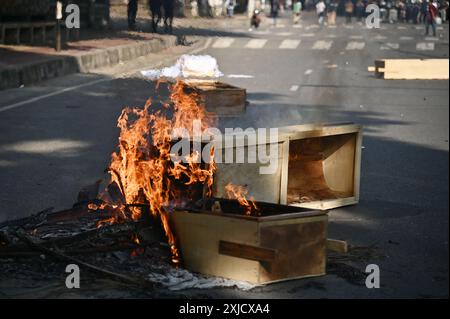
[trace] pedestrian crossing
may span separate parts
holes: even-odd
[[[264,39],[251,39],[246,43],[245,48],[254,49],[260,49],[264,47],[268,40]]]
[[[222,37],[224,38],[220,38],[215,41],[212,46],[214,48],[227,48],[231,46],[235,40],[236,39],[230,38]]]
[[[365,42],[361,42],[351,41],[349,42],[348,42],[345,49],[348,50],[360,50],[364,49],[365,45]]]
[[[275,49],[286,50],[307,49],[317,51],[327,51],[335,48],[346,51],[360,51],[366,49],[368,44],[363,37],[352,36],[346,41],[336,40],[332,37],[325,36],[325,39],[314,39],[314,35],[310,36],[301,39],[285,38],[287,39],[240,38],[224,37],[218,38],[212,43],[211,47],[215,49],[240,48],[255,50],[262,49]],[[378,46],[379,50],[397,50],[401,49],[406,50],[429,51],[435,51],[437,41],[433,38],[426,38],[421,42],[415,42],[413,37],[403,36],[398,39],[398,42],[391,41],[387,42],[383,41],[370,43],[370,45],[374,45]],[[386,37],[378,37],[378,40],[386,40]]]
[[[333,43],[333,41],[319,40],[313,43],[312,50],[329,50],[331,47]]]
[[[279,47],[281,49],[295,49],[299,46],[300,42],[300,40],[286,39],[282,41]]]

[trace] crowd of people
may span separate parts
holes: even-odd
[[[321,25],[326,23],[331,25],[335,24],[337,15],[345,16],[347,23],[351,23],[353,18],[361,22],[373,11],[366,10],[368,5],[375,4],[379,10],[379,15],[381,22],[392,23],[403,23],[426,24],[425,33],[427,36],[431,28],[434,37],[436,34],[436,25],[448,22],[449,12],[449,2],[446,0],[270,0],[270,14],[275,24],[280,9],[292,9],[293,19],[293,23],[297,24],[300,19],[302,10],[307,9],[312,9],[316,11],[318,18],[318,23]],[[254,26],[253,22],[255,15],[252,16],[252,26]]]
[[[271,15],[277,15],[280,8],[292,8],[294,13],[294,20],[297,21],[300,14],[295,10],[297,2],[300,2],[301,10],[315,9],[321,22],[324,22],[324,16],[327,17],[328,23],[334,24],[336,15],[345,16],[347,22],[351,22],[353,18],[361,22],[367,16],[366,7],[371,4],[377,5],[380,10],[380,17],[382,22],[397,23],[395,22],[408,23],[426,23],[430,2],[429,0],[269,0],[271,8]],[[432,0],[431,3],[436,10],[436,14],[435,19],[438,24],[447,22],[449,15],[449,1],[445,0]]]

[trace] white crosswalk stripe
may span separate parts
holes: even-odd
[[[363,39],[365,38],[361,35],[354,35],[350,36],[350,39]]]
[[[289,90],[293,92],[297,91],[299,88],[299,86],[297,85],[292,85]]]
[[[399,49],[399,44],[397,43],[386,43],[382,45],[381,44],[380,50],[392,50]]]
[[[355,27],[352,25],[345,25],[344,28],[348,29],[352,29]]]
[[[313,37],[316,35],[313,33],[304,33],[300,35],[303,37]]]
[[[327,27],[331,29],[335,29],[338,27],[335,25],[328,25]]]
[[[214,48],[227,48],[231,46],[231,45],[235,40],[232,38],[227,38],[223,37],[225,38],[220,38],[215,41],[212,46]]]
[[[397,29],[399,30],[403,30],[408,29],[404,26],[398,26]]]
[[[383,40],[387,38],[386,36],[378,35],[374,37],[376,38],[374,39],[379,40]]]
[[[292,32],[278,32],[280,33],[276,33],[276,35],[281,36],[288,36],[292,35]]]
[[[331,48],[333,41],[331,41],[319,40],[314,43],[312,49],[315,50],[329,50]]]
[[[293,28],[299,29],[302,28],[302,25],[295,24],[297,25],[293,25]]]
[[[261,35],[266,35],[270,34],[270,31],[255,31],[252,33],[256,34]]]
[[[365,45],[365,42],[363,42],[349,41],[345,49],[348,50],[360,50],[364,49]]]
[[[440,40],[436,37],[425,37],[425,40],[428,41],[437,41]]]
[[[424,28],[424,26],[415,26],[415,29],[418,30],[423,30]]]
[[[416,49],[420,51],[430,51],[434,50],[434,46],[435,44],[431,42],[421,42],[416,44]]]
[[[279,47],[279,49],[296,49],[300,43],[300,40],[286,39],[284,40],[283,40]]]
[[[245,46],[245,48],[255,49],[259,49],[263,48],[267,41],[266,39],[250,39]]]
[[[410,41],[414,39],[413,37],[407,36],[401,36],[400,39],[402,41]]]

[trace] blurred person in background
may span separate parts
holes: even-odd
[[[319,1],[316,5],[316,12],[318,16],[318,21],[319,25],[323,25],[324,21],[325,15],[326,6],[323,0],[319,0]]]
[[[259,26],[261,22],[260,11],[255,9],[251,17],[250,22],[250,27],[249,31],[252,31],[254,27],[256,30]]]
[[[300,20],[301,16],[302,4],[300,0],[295,0],[295,2],[293,5],[293,24],[298,24]]]
[[[356,1],[355,10],[357,21],[361,22],[364,15],[365,7],[362,1],[360,0]]]
[[[353,13],[354,9],[354,6],[352,1],[351,0],[347,0],[345,4],[345,11],[346,19],[346,23],[351,23]]]
[[[332,0],[329,5],[327,11],[327,20],[330,25],[334,25],[336,24],[336,20],[337,10],[339,5],[338,0]]]
[[[131,30],[136,30],[136,20],[138,5],[138,0],[128,0],[127,7],[127,11],[128,29]]]
[[[436,18],[438,14],[438,10],[437,3],[432,0],[429,0],[428,5],[426,19],[426,28],[425,35],[428,35],[430,26],[431,26],[433,34],[433,36],[436,36]]]
[[[449,5],[448,1],[444,1],[439,8],[440,18],[441,16],[442,22],[443,23],[445,23],[447,20],[447,13]]]
[[[279,0],[271,0],[271,11],[270,11],[272,19],[273,19],[273,24],[275,27],[277,23],[278,13],[279,15],[280,5]]]
[[[428,0],[423,0],[421,1],[420,16],[420,22],[426,24],[426,19],[428,8]]]
[[[235,0],[227,0],[226,2],[226,6],[227,16],[230,17],[230,18],[234,16],[234,9],[236,5],[236,4]]]

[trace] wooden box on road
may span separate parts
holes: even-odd
[[[262,211],[262,216],[246,216],[236,201],[220,199],[213,199],[208,201],[203,211],[189,211],[177,210],[172,213],[170,218],[180,247],[184,267],[192,271],[258,284],[290,279],[324,275],[326,271],[326,258],[328,217],[326,211],[316,211],[295,207],[263,203],[255,203]],[[220,202],[224,213],[211,213],[211,207],[216,201]]]
[[[199,95],[201,104],[205,106],[207,112],[213,115],[215,114],[222,117],[233,116],[238,116],[244,114],[246,109],[246,90],[223,82],[206,80],[189,80],[185,82],[188,88],[194,90]]]

